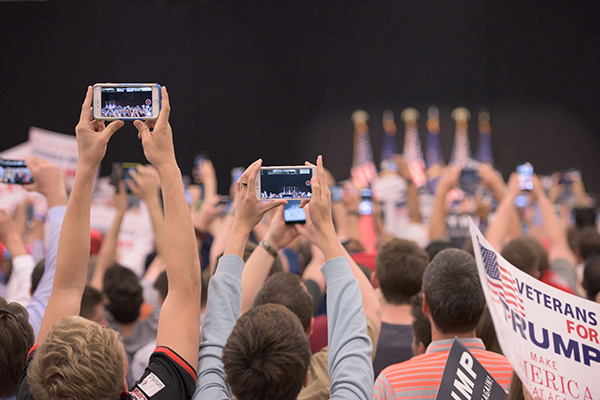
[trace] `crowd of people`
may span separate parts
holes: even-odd
[[[124,106],[116,104],[113,102],[107,102],[101,111],[102,117],[121,118],[147,118],[152,117],[152,106],[147,104],[137,105],[126,105]]]
[[[91,118],[92,89],[88,88],[76,130],[79,154],[76,177],[69,196],[59,169],[47,161],[36,158],[26,159],[35,183],[25,188],[43,194],[48,206],[45,229],[32,236],[18,209],[14,216],[0,210],[0,240],[10,256],[2,267],[3,281],[0,287],[0,398],[7,399],[290,399],[436,399],[451,345],[456,337],[514,399],[531,398],[499,346],[486,304],[470,240],[459,246],[448,235],[452,192],[459,187],[461,166],[447,166],[439,178],[430,211],[423,210],[420,199],[424,192],[411,179],[409,164],[399,155],[393,157],[394,170],[383,173],[378,179],[394,178],[402,182],[406,207],[400,235],[390,230],[392,214],[382,215],[375,190],[372,216],[360,212],[361,190],[344,181],[338,201],[332,201],[330,188],[337,185],[320,155],[315,162],[317,174],[311,179],[312,194],[300,204],[306,212],[306,224],[285,224],[283,212],[284,199],[257,201],[254,184],[263,160],[254,161],[230,187],[231,204],[222,204],[212,161],[204,160],[196,183],[185,188],[174,150],[168,91],[163,86],[161,112],[155,124],[133,121],[149,164],[130,170],[129,190],[146,205],[154,234],[154,247],[142,277],[118,263],[118,238],[129,203],[123,180],[118,184],[113,198],[114,218],[99,247],[90,244],[90,212],[95,172],[104,157],[109,139],[125,122],[116,120],[107,125]],[[556,186],[547,191],[534,175],[532,191],[521,191],[516,173],[506,182],[489,163],[477,166],[478,185],[494,199],[475,210],[489,243],[516,267],[550,285],[600,303],[600,240],[594,207],[580,180],[571,183],[577,200],[566,209],[554,207],[562,189]],[[45,236],[45,255],[36,264],[29,243]],[[515,205],[515,198],[525,195],[540,217],[536,219]]]

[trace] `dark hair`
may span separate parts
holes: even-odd
[[[585,228],[581,230],[579,238],[579,252],[583,260],[585,260],[591,256],[596,255],[600,255],[600,235],[595,228]]]
[[[421,290],[423,273],[429,261],[428,254],[414,242],[409,240],[395,238],[385,243],[379,251],[376,257],[376,268],[381,290],[386,300],[392,304],[407,304],[412,296],[416,295]]]
[[[427,300],[432,318],[438,330],[443,333],[462,333],[474,330],[485,307],[485,299],[478,275],[475,259],[465,251],[458,249],[447,249],[440,252],[426,268],[423,278],[423,291]]]
[[[413,324],[412,324],[414,339],[417,344],[422,343],[426,349],[431,342],[432,338],[431,325],[427,316],[423,313],[422,308],[422,297],[420,293],[411,298],[411,313],[413,317]]]
[[[297,398],[307,373],[310,362],[310,349],[308,340],[296,315],[281,305],[267,304],[254,307],[239,318],[229,337],[223,350],[222,359],[227,380],[235,396],[240,400],[268,399],[293,400]]]
[[[476,336],[480,338],[484,343],[486,350],[495,352],[499,354],[503,354],[502,350],[499,343],[494,325],[488,307],[486,307],[478,324],[476,330]]]
[[[103,281],[104,292],[108,298],[107,309],[118,323],[124,324],[133,322],[138,319],[140,312],[140,308],[143,302],[143,290],[135,273],[131,270],[125,267],[119,265],[115,265],[106,270]]]
[[[299,276],[291,273],[280,272],[273,275],[267,280],[255,299],[254,304],[255,307],[260,305],[269,304],[278,304],[282,305],[294,313],[300,321],[305,332],[308,333],[310,328],[310,323],[313,316],[312,303],[312,298],[305,289],[305,287]]]
[[[534,248],[526,241],[521,238],[511,240],[511,241],[503,247],[501,254],[507,261],[520,270],[530,275],[535,277],[539,270],[539,259],[538,254]]]
[[[455,244],[447,240],[441,239],[431,241],[426,247],[425,250],[428,254],[430,261],[440,252],[445,249],[452,248],[458,248]]]
[[[574,217],[577,228],[590,227],[595,227],[596,223],[596,210],[593,208],[575,208],[574,211]]]
[[[32,272],[31,277],[31,290],[32,294],[36,290],[43,275],[45,270],[45,259],[42,259],[37,263]]]
[[[82,294],[80,311],[79,315],[89,320],[94,314],[95,309],[97,305],[106,303],[106,299],[104,295],[98,290],[92,286],[86,285]]]
[[[600,291],[600,255],[598,256],[590,257],[585,264],[583,275],[583,280],[582,284],[587,294],[587,298],[593,301],[597,295]]]
[[[25,366],[28,352],[34,343],[34,334],[33,329],[28,320],[29,317],[26,308],[15,302],[9,304],[0,296],[0,398],[12,396],[16,394],[19,380]]]

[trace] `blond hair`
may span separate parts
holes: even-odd
[[[36,351],[29,367],[27,377],[31,393],[36,400],[90,399],[109,400],[119,399],[121,392],[124,376],[123,346],[115,330],[105,329],[95,323],[78,316],[70,316],[62,319],[47,335]]]

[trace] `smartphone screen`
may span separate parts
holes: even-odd
[[[304,224],[306,221],[306,214],[304,209],[299,207],[301,202],[297,200],[291,200],[286,204],[284,206],[284,219],[287,224],[298,224],[296,223]]]
[[[257,198],[264,200],[275,199],[310,199],[312,194],[311,181],[315,167],[298,166],[296,167],[261,167],[260,174],[256,187],[257,193]]]
[[[330,186],[329,188],[330,190],[332,203],[336,203],[341,201],[343,191],[343,187],[341,186]]]
[[[33,179],[31,173],[26,164],[25,160],[10,160],[0,159],[0,183],[15,184],[28,184],[33,183]]]
[[[459,179],[459,188],[464,192],[468,194],[473,195],[476,193],[480,179],[477,170],[473,169],[463,169],[460,174]]]
[[[359,204],[359,210],[358,210],[361,215],[371,215],[373,214],[373,210],[372,193],[371,189],[366,188],[361,190],[361,201]]]
[[[533,166],[529,163],[525,163],[517,166],[516,171],[518,175],[518,189],[523,190],[531,191],[533,188],[533,182],[532,178],[533,176]]]
[[[152,87],[103,87],[101,90],[101,102],[102,106],[101,113],[102,117],[131,118],[147,118],[152,117]]]

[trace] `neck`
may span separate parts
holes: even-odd
[[[410,325],[413,323],[414,319],[411,313],[411,306],[408,304],[397,305],[384,302],[382,309],[382,321],[389,324],[402,325]]]
[[[119,323],[119,327],[122,335],[124,339],[129,339],[131,336],[133,332],[134,323],[129,323],[125,324]]]
[[[432,323],[432,341],[444,340],[449,339],[453,339],[456,337],[463,339],[468,338],[475,338],[476,334],[475,330],[470,331],[461,333],[441,333]]]

